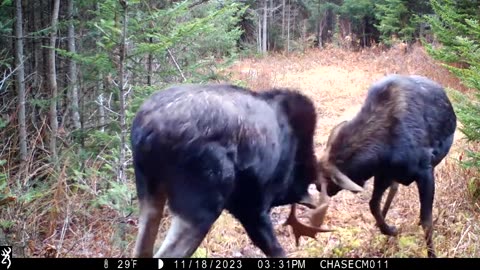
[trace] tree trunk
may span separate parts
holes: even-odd
[[[282,0],[282,32],[281,34],[283,40],[285,36],[285,10],[286,0]]]
[[[290,51],[290,25],[291,13],[291,9],[290,0],[289,1],[288,9],[287,26],[287,49],[286,47],[287,53]]]
[[[366,31],[365,33],[366,27],[366,20],[364,17],[363,21],[362,30],[363,43],[363,47],[366,47]]]
[[[327,11],[326,9],[320,18],[318,22],[318,48],[322,48],[323,46],[323,35],[324,31],[327,21]]]
[[[263,18],[263,22],[262,46],[262,52],[264,52],[264,54],[267,50],[267,18],[268,4],[268,0],[264,0],[264,7]]]
[[[48,49],[48,77],[47,79],[51,94],[50,113],[50,126],[51,130],[50,139],[50,149],[53,161],[56,162],[58,158],[56,146],[56,139],[58,128],[57,110],[57,106],[58,92],[56,79],[55,50],[57,35],[57,29],[58,19],[60,0],[54,0],[51,22],[50,47],[52,47]]]
[[[306,40],[307,30],[307,19],[303,19],[302,22],[303,22],[302,33],[302,42],[304,45],[308,42]]]
[[[24,164],[27,160],[27,137],[26,126],[25,87],[25,75],[23,53],[23,32],[22,21],[23,23],[22,14],[22,0],[15,0],[16,11],[15,32],[16,41],[15,42],[15,64],[17,69],[16,76],[16,85],[18,97],[18,113],[19,135],[19,143],[20,153],[19,151],[20,162],[22,163],[21,168],[25,168]]]
[[[126,151],[125,151],[127,131],[126,122],[126,114],[125,89],[124,80],[125,72],[126,46],[127,24],[127,5],[125,1],[119,0],[123,8],[123,20],[121,40],[120,48],[119,65],[119,97],[120,107],[119,109],[121,134],[120,139],[120,145],[119,168],[117,177],[119,182],[126,183],[125,163],[125,159]]]
[[[97,84],[98,93],[97,100],[98,105],[99,119],[98,123],[100,127],[100,132],[105,132],[106,115],[105,104],[105,98],[106,90],[108,86],[106,82],[107,80],[102,72],[99,71],[98,75]],[[100,6],[98,2],[95,5],[96,10],[100,12]],[[97,53],[100,53],[101,49],[97,44],[96,47]],[[86,113],[83,110],[82,113]]]
[[[147,84],[148,86],[152,86],[153,67],[153,53],[149,52],[148,56],[147,65],[147,70],[148,68],[147,74],[148,72],[147,79]],[[149,39],[149,43],[152,44],[153,44],[153,39],[151,36]],[[151,26],[153,27],[153,22]]]
[[[152,52],[148,52],[147,65],[147,85],[152,87],[153,83],[153,68],[154,56]],[[155,12],[158,8],[157,5],[158,5],[157,1],[153,0],[149,0],[148,5],[150,10],[155,10]],[[149,22],[151,29],[154,29],[155,25],[155,21],[153,20]],[[149,37],[147,41],[151,44],[155,43],[153,37]]]
[[[295,31],[297,27],[296,26],[296,17],[297,11],[294,7],[293,17],[293,21],[291,25],[293,26],[292,32],[291,36],[292,34],[292,40],[295,40]]]
[[[81,127],[79,112],[79,99],[78,95],[77,74],[77,70],[76,61],[71,57],[68,69],[68,76],[70,80],[70,87],[71,91],[70,96],[72,119],[75,129],[80,129]],[[74,17],[74,0],[68,0],[68,16],[70,21],[68,28],[68,51],[73,54],[76,54],[75,38]]]
[[[268,19],[267,26],[268,24],[267,30],[269,29],[273,29],[274,15],[275,12],[274,11],[273,1],[271,0],[269,0],[269,4],[270,8],[267,11],[267,21]],[[267,33],[267,42],[266,40],[267,45],[266,49],[267,51],[271,51],[274,50],[275,46],[274,42],[276,41]],[[269,21],[268,18],[268,17],[270,17]]]
[[[262,52],[262,25],[260,15],[259,13],[258,18],[258,39],[257,37],[258,43],[258,51],[261,52]]]
[[[43,48],[44,42],[44,38],[38,37],[33,39],[33,46],[34,58],[33,71],[32,86],[31,97],[35,98],[43,92],[45,88],[46,68],[46,64],[45,51]],[[44,6],[43,1],[34,0],[33,3],[33,25],[32,30],[35,32],[42,30],[44,25],[44,20],[43,22],[44,14]],[[42,120],[45,115],[44,109],[31,103],[29,107],[30,111],[32,126],[37,130],[41,127]],[[47,138],[41,137],[41,143],[43,144]]]
[[[98,95],[97,101],[98,105],[99,119],[98,124],[100,127],[100,131],[103,132],[105,131],[105,117],[104,98],[104,88],[102,74],[100,73],[97,81]]]
[[[323,26],[322,24],[323,18],[321,19],[319,19],[318,24],[318,32],[317,34],[318,38],[317,37],[318,43],[318,48],[322,48],[323,46],[323,42],[322,38],[323,34]]]

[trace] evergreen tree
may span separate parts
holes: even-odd
[[[432,12],[430,4],[428,0],[372,0],[375,4],[375,17],[379,22],[376,26],[380,33],[380,37],[383,42],[389,46],[392,42],[392,38],[397,38],[405,42],[411,42],[424,33],[421,25],[426,20],[422,17],[427,14],[431,14]]]
[[[380,23],[376,25],[381,34],[382,41],[386,44],[391,44],[393,38],[396,37],[404,41],[411,41],[413,37],[413,33],[415,32],[415,27],[413,23],[411,14],[403,0],[385,0],[381,1],[375,5],[376,9],[375,15],[379,22]]]
[[[429,53],[436,58],[443,61],[448,64],[456,64],[448,66],[450,70],[458,76],[465,84],[465,85],[478,91],[473,99],[459,93],[454,94],[457,102],[456,108],[459,120],[462,124],[461,130],[471,142],[480,142],[480,108],[479,104],[480,100],[480,24],[479,1],[462,0],[458,1],[454,0],[431,0],[432,6],[435,12],[435,16],[429,16],[428,20],[436,37],[441,43],[441,47],[435,47],[429,44],[427,47]],[[480,154],[476,151],[468,151],[469,159],[463,162],[464,166],[480,169]],[[480,179],[472,179],[469,185],[474,197],[479,199],[480,195]]]
[[[340,9],[342,16],[346,17],[350,20],[352,27],[352,32],[356,33],[360,39],[363,46],[366,46],[368,43],[367,35],[369,35],[367,28],[372,25],[372,24],[375,19],[375,6],[373,0],[345,0],[343,4]]]

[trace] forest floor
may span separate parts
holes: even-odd
[[[247,86],[257,90],[273,87],[287,87],[296,88],[313,99],[319,116],[315,140],[317,154],[322,151],[331,128],[340,121],[352,118],[359,109],[364,99],[368,86],[374,81],[389,73],[416,74],[428,76],[447,87],[463,91],[467,91],[454,76],[443,67],[431,59],[421,47],[414,46],[406,52],[393,49],[386,52],[371,50],[360,52],[350,52],[333,48],[309,51],[304,54],[286,56],[282,55],[274,55],[259,59],[245,59],[236,64],[232,69],[234,77],[247,83]],[[366,191],[360,194],[341,192],[333,199],[326,218],[326,224],[336,229],[335,232],[317,234],[316,239],[302,237],[298,248],[295,243],[291,228],[282,226],[289,214],[289,206],[279,207],[273,210],[271,215],[278,238],[290,257],[426,257],[426,248],[422,229],[419,225],[419,205],[417,185],[401,186],[387,217],[387,223],[397,226],[400,232],[397,237],[389,237],[382,235],[376,227],[368,205],[371,194],[373,180],[366,183]],[[465,143],[461,133],[457,131],[454,146],[449,156],[438,167],[436,174],[436,190],[433,215],[435,226],[434,241],[438,257],[480,257],[480,212],[480,206],[472,202],[468,195],[467,182],[469,172],[459,168],[458,160],[464,152]],[[259,257],[263,256],[259,249],[253,246],[239,223],[229,213],[224,213],[217,221],[197,252],[198,256],[221,257]],[[302,207],[299,216],[305,218],[308,214],[308,209]],[[318,195],[317,190],[312,190],[312,194]]]
[[[428,76],[447,87],[470,93],[460,82],[443,67],[431,59],[420,46],[414,46],[406,52],[396,49],[385,51],[371,49],[359,52],[348,51],[336,48],[314,49],[301,53],[287,55],[277,54],[264,57],[243,59],[228,69],[234,80],[239,81],[256,90],[274,87],[285,87],[296,88],[313,99],[317,108],[318,118],[315,140],[317,154],[321,153],[331,128],[338,123],[354,116],[363,102],[368,86],[376,80],[389,73],[416,74]],[[5,213],[1,219],[0,226],[7,220],[14,220],[15,227],[7,233],[24,247],[14,255],[19,257],[130,257],[137,233],[137,214],[121,214],[117,208],[91,206],[91,201],[100,194],[97,188],[102,179],[90,177],[83,184],[88,192],[66,191],[65,177],[59,177],[58,183],[49,189],[50,193],[44,199],[16,206]],[[419,209],[418,192],[415,185],[401,186],[387,216],[387,222],[398,227],[400,234],[396,237],[383,236],[376,227],[368,205],[372,189],[372,181],[368,181],[364,192],[357,194],[342,192],[334,196],[324,223],[337,231],[317,234],[316,239],[302,237],[297,248],[290,227],[282,226],[289,214],[289,206],[275,208],[271,214],[276,234],[289,257],[426,257],[426,248],[422,229],[419,225]],[[457,161],[465,155],[465,147],[473,147],[464,141],[461,133],[457,132],[453,149],[436,171],[436,190],[433,215],[435,227],[433,238],[438,257],[480,257],[480,206],[470,198],[467,180],[473,176],[472,172],[460,167]],[[253,245],[240,224],[227,212],[223,212],[194,255],[198,257],[264,257],[263,253]],[[161,244],[170,223],[168,215],[162,222],[155,248]],[[299,206],[298,216],[304,220],[308,214],[308,209]],[[133,192],[135,187],[132,179],[127,187]],[[137,209],[136,200],[129,205]],[[317,190],[312,190],[313,195],[318,195]]]

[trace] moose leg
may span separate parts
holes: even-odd
[[[395,182],[394,180],[390,186],[388,195],[386,199],[382,213],[382,215],[384,218],[385,219],[392,202],[398,190],[398,186],[399,186],[398,182]]]
[[[205,220],[202,224],[195,224],[182,218],[176,214],[172,220],[171,226],[167,233],[165,240],[154,257],[157,258],[167,258],[174,257],[179,258],[190,257],[195,251],[201,243],[216,219],[216,217]]]
[[[170,195],[170,207],[173,217],[170,227],[164,240],[158,251],[154,257],[159,258],[166,258],[175,257],[180,258],[189,257],[194,253],[205,237],[213,224],[222,212],[224,204],[224,198],[218,188],[212,187],[207,191],[203,189],[192,181],[190,186],[182,185],[182,188],[175,191],[175,196]]]
[[[234,167],[224,150],[220,145],[212,144],[208,144],[203,146],[198,156],[188,157],[183,164],[182,168],[173,170],[170,176],[175,181],[170,181],[167,190],[170,209],[174,216],[169,230],[164,241],[154,257],[190,257],[202,242],[206,235],[225,207],[225,202],[232,190],[234,183]]]
[[[241,223],[245,229],[249,237],[255,245],[261,249],[264,254],[268,257],[286,257],[285,252],[279,243],[276,236],[269,216],[267,212],[263,212],[259,214],[251,214],[247,213],[237,214],[235,216]]]
[[[386,223],[383,215],[380,209],[380,205],[383,194],[387,188],[392,184],[392,180],[377,175],[374,179],[374,186],[373,190],[372,197],[369,204],[370,210],[376,221],[376,223],[382,233],[386,235],[394,236],[398,234],[397,230],[394,226],[390,226]]]
[[[431,169],[418,179],[417,186],[419,191],[420,205],[420,218],[421,224],[425,234],[425,238],[428,250],[428,257],[432,258],[436,257],[432,238],[433,230],[432,211],[434,198],[435,189],[434,176],[433,169]]]
[[[172,257],[181,258],[190,257],[202,242],[213,224],[220,215],[225,204],[225,195],[220,185],[216,186],[214,184],[223,181],[204,178],[191,180],[195,178],[187,176],[183,177],[177,174],[176,180],[169,192],[169,204],[173,217],[172,222],[165,238],[157,253],[155,254],[155,258],[168,258]]]
[[[163,194],[154,199],[150,199],[144,198],[140,200],[140,205],[139,228],[138,234],[134,250],[133,257],[152,257],[154,244],[158,231],[159,225],[163,215],[163,211],[166,200],[166,196]]]
[[[154,244],[158,231],[159,226],[162,218],[164,209],[167,199],[166,191],[164,185],[158,183],[155,179],[150,176],[146,176],[142,168],[137,166],[135,170],[135,175],[140,212],[139,217],[139,229],[133,253],[133,257],[152,257],[153,253]]]

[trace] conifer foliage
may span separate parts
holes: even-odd
[[[459,77],[467,87],[474,89],[477,93],[472,96],[463,95],[457,92],[452,92],[457,100],[457,104],[456,108],[459,119],[462,124],[461,130],[469,140],[475,144],[480,143],[480,22],[479,1],[462,0],[458,1],[454,0],[431,0],[431,2],[435,15],[427,17],[430,24],[440,44],[428,44],[428,50],[433,57],[443,61],[447,64],[449,69]],[[463,161],[464,165],[470,168],[474,168],[480,171],[480,155],[477,147],[467,151],[469,159]],[[475,198],[480,198],[480,180],[474,177],[470,181],[469,188]]]

